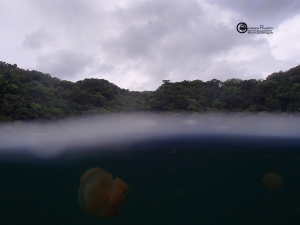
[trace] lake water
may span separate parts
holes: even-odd
[[[300,224],[300,118],[294,115],[271,115],[265,116],[247,115],[158,116],[137,114],[96,117],[48,123],[25,123],[3,124],[0,128],[0,200],[0,224],[7,224],[128,224],[252,224]],[[88,168],[100,167],[127,183],[130,189],[126,196],[126,203],[119,207],[120,215],[115,218],[94,217],[82,211],[78,201],[79,178]],[[276,190],[272,190],[263,183],[264,174],[273,172],[280,176],[282,183]]]

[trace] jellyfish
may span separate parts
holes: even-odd
[[[104,170],[100,168],[91,168],[85,172],[82,176],[80,180],[80,185],[78,193],[78,197],[80,205],[83,211],[87,213],[91,214],[95,216],[108,217],[115,217],[119,215],[118,206],[125,203],[125,198],[124,194],[128,192],[129,189],[127,184],[118,178],[112,179],[112,174],[108,173]]]
[[[266,187],[272,190],[275,190],[281,187],[282,185],[282,180],[280,176],[277,173],[271,172],[267,173],[266,173],[263,178],[263,182]]]

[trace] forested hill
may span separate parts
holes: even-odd
[[[75,83],[59,79],[35,70],[31,71],[18,68],[16,64],[12,65],[4,62],[0,62],[0,121],[27,120],[47,120],[98,113],[102,114],[116,112],[146,111],[157,112],[208,112],[212,111],[239,112],[300,112],[300,65],[285,72],[273,73],[264,80],[242,80],[233,78],[223,82],[215,79],[205,82],[200,80],[176,82],[175,83],[165,80],[156,91],[146,91],[140,92],[123,89],[103,79],[86,79]]]

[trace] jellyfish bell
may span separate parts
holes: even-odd
[[[282,180],[280,176],[276,173],[272,172],[268,172],[270,173],[266,173],[263,178],[263,182],[266,187],[272,190],[275,190],[279,189],[282,185]]]
[[[125,203],[125,198],[124,194],[129,191],[128,185],[119,178],[112,179],[112,174],[108,173],[104,170],[100,168],[91,168],[85,172],[82,176],[80,180],[80,185],[78,193],[78,197],[80,205],[83,211],[84,211],[95,216],[108,217],[116,217],[119,213],[118,206]]]

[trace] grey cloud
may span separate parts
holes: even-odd
[[[142,21],[147,20],[155,21],[162,24],[166,32],[171,28],[172,30],[180,28],[181,29],[187,26],[190,22],[201,19],[204,15],[200,5],[196,0],[188,1],[180,1],[182,0],[164,1],[154,0],[152,1],[145,1],[138,4],[134,4],[127,12],[131,15],[135,15],[134,18]]]
[[[173,33],[188,32],[189,23],[194,23],[198,24],[199,18],[203,14],[200,7],[195,0],[187,3],[180,1],[145,1],[147,2],[138,3],[125,8],[119,9],[113,13],[115,20],[118,20],[123,30],[116,38],[106,40],[103,44],[104,48],[127,57],[133,57],[133,58],[142,56],[151,57],[157,56],[160,49],[168,40],[168,39]]]
[[[42,71],[50,74],[53,76],[59,77],[63,79],[71,79],[73,78],[81,72],[82,72],[93,62],[93,58],[90,56],[86,56],[84,53],[67,50],[59,50],[54,53],[50,53],[45,55],[42,55],[37,58],[37,68]]]
[[[215,78],[219,78],[223,75],[227,78],[240,72],[237,70],[234,72],[235,67],[222,63],[217,63],[212,67],[213,60],[216,55],[225,53],[238,46],[260,46],[267,43],[262,39],[255,39],[250,35],[243,36],[236,31],[236,24],[230,27],[216,21],[209,21],[205,20],[206,13],[197,1],[146,1],[126,8],[121,8],[114,12],[114,19],[119,21],[123,29],[117,37],[106,40],[102,42],[102,48],[110,58],[122,63],[129,65],[129,61],[137,61],[135,69],[139,70],[141,74],[150,78],[150,83],[156,82],[156,86],[160,83],[162,79],[182,80],[187,79],[198,79],[207,80]],[[231,73],[223,74],[224,68]],[[207,74],[202,73],[211,67],[212,69],[208,70]],[[218,67],[220,71],[219,75],[216,72]]]
[[[113,21],[119,25],[120,31],[118,35],[112,38],[111,37],[100,41],[101,50],[105,53],[105,57],[111,64],[115,63],[127,66],[127,71],[134,70],[142,76],[149,78],[147,84],[152,89],[157,85],[157,81],[161,82],[161,79],[166,78],[170,75],[175,68],[178,70],[179,65],[185,64],[186,58],[183,62],[179,62],[186,56],[183,51],[179,47],[176,42],[178,38],[182,38],[186,41],[186,35],[178,36],[182,33],[188,34],[192,25],[197,25],[203,16],[202,10],[199,4],[195,1],[191,1],[186,3],[182,1],[143,1],[124,8],[119,8],[112,13]]]
[[[73,21],[77,21],[81,19],[82,17],[86,17],[91,8],[89,3],[81,0],[63,0],[65,1],[57,0],[50,0],[52,1],[44,0],[28,0],[32,5],[38,9],[40,13],[45,14],[45,16],[50,16],[50,20],[56,19],[63,20],[63,22],[67,22],[65,21],[70,18],[69,22],[71,25]]]
[[[43,47],[43,44],[51,40],[52,39],[50,35],[45,32],[44,28],[40,28],[38,31],[30,33],[31,34],[26,35],[22,43],[22,45],[24,48],[35,49],[39,49]]]
[[[212,2],[214,2],[226,8],[233,10],[241,15],[241,19],[245,22],[250,26],[257,26],[261,25],[270,26],[276,27],[281,22],[294,16],[299,13],[300,5],[300,1],[296,0],[288,0],[290,1],[282,0],[243,0],[245,1],[227,0],[217,1],[213,0]]]
[[[123,31],[116,37],[102,42],[102,47],[109,53],[115,53],[118,57],[123,56],[135,58],[137,56],[150,56],[175,57],[193,57],[194,55],[205,56],[211,55],[221,51],[227,50],[238,43],[239,44],[253,42],[249,36],[241,38],[238,34],[235,29],[236,24],[233,24],[231,29],[220,23],[211,22],[204,21],[205,13],[197,1],[170,1],[166,2],[156,1],[148,1],[132,6],[132,8],[120,9],[114,14],[120,21],[120,23],[127,22],[123,26]],[[141,21],[139,24],[135,21]]]
[[[95,19],[94,15],[93,3],[88,3],[91,1],[73,0],[50,0],[52,1],[44,0],[28,0],[32,7],[36,9],[37,14],[42,21],[49,26],[53,26],[60,34],[61,37],[63,35],[61,34],[73,36],[73,39],[76,39],[75,35],[76,36],[85,38],[85,30],[88,30]]]

